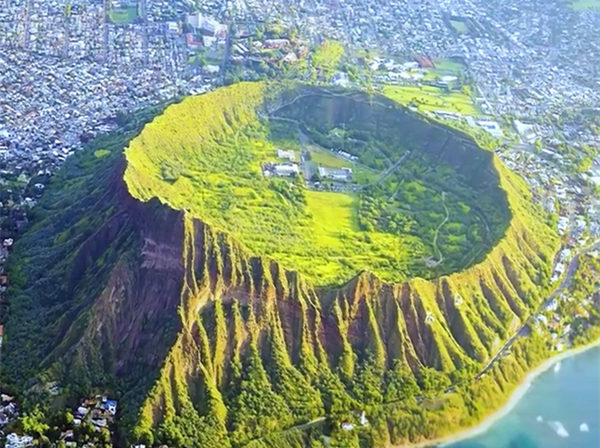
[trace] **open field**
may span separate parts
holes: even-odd
[[[577,11],[582,11],[592,9],[600,9],[600,0],[577,0],[569,2],[571,8]]]
[[[379,172],[375,170],[372,170],[361,164],[353,162],[336,155],[330,151],[328,151],[315,145],[310,145],[308,146],[311,156],[311,161],[315,164],[330,168],[351,168],[353,175],[353,180],[360,184],[367,184],[375,181],[379,177]]]
[[[415,105],[421,112],[430,111],[442,111],[474,116],[481,115],[481,111],[474,106],[469,96],[461,92],[448,92],[443,89],[432,86],[385,86],[383,91],[384,95],[403,105]]]
[[[127,24],[132,23],[138,18],[137,6],[127,6],[129,7],[117,8],[112,9],[109,13],[109,18],[113,23],[118,24]]]
[[[467,33],[469,29],[466,23],[462,21],[458,20],[450,20],[450,23],[457,33],[462,34]]]
[[[354,164],[350,161],[337,156],[332,153],[318,148],[313,145],[310,148],[311,160],[316,163],[322,165],[329,167],[336,168],[341,168],[345,167],[349,168],[353,168]]]
[[[446,59],[443,60],[435,61],[435,67],[433,70],[433,72],[439,75],[453,75],[457,76],[465,70],[465,66],[463,64]]]

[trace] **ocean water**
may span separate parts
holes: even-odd
[[[484,433],[473,438],[444,446],[444,448],[600,448],[600,346],[561,361],[534,379],[526,393],[510,413],[497,421]]]

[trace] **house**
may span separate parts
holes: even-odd
[[[110,400],[106,400],[103,404],[104,409],[110,414],[115,417],[117,410],[117,402],[116,400],[112,400],[108,399]]]
[[[296,54],[292,51],[286,54],[286,56],[281,60],[286,63],[294,63],[298,61],[298,58]]]
[[[335,74],[331,79],[332,84],[341,87],[347,87],[349,84],[349,80],[347,74],[343,72],[342,72]]]
[[[338,150],[337,153],[340,156],[346,159],[353,161],[357,161],[359,158],[356,156],[346,152],[342,150]]]
[[[417,57],[417,62],[420,68],[434,68],[434,64],[432,60],[428,57],[426,56],[422,56],[418,58]]]
[[[108,426],[108,422],[106,419],[102,418],[98,418],[96,419],[92,419],[91,422],[93,425],[99,428],[107,427]]]
[[[292,176],[296,175],[299,173],[299,169],[298,164],[294,163],[285,163],[283,164],[279,164],[275,165],[275,171],[277,176],[283,176],[281,177]]]
[[[267,49],[279,49],[288,48],[290,45],[290,41],[287,39],[268,39],[264,41],[264,44]]]
[[[25,448],[33,446],[33,437],[28,435],[19,436],[18,434],[14,433],[9,433],[6,438],[5,448]]]
[[[71,429],[70,429],[63,432],[62,433],[60,437],[60,440],[65,440],[65,441],[74,439],[74,431]]]
[[[217,65],[207,65],[203,67],[203,71],[204,73],[213,75],[214,74],[218,74],[220,71],[220,67]]]
[[[556,299],[557,298],[553,298],[545,304],[544,309],[546,311],[556,311],[558,307],[558,303]]]

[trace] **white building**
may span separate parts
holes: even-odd
[[[319,166],[318,168],[319,176],[336,181],[341,182],[349,182],[352,178],[352,170],[349,168],[333,169]]]
[[[282,159],[287,160],[290,162],[296,162],[296,155],[294,151],[292,150],[287,150],[279,149],[278,148],[277,153],[278,158]]]
[[[214,18],[204,15],[199,12],[197,13],[187,15],[187,23],[195,29],[204,32],[211,34],[214,36],[224,37],[227,33],[227,26],[218,22]]]
[[[33,446],[33,437],[26,435],[20,436],[15,433],[10,433],[6,438],[5,448],[25,448]]]
[[[288,177],[299,174],[299,169],[298,164],[294,163],[284,163],[282,164],[278,164],[274,165],[274,171],[277,176]]]

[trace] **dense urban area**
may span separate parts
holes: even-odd
[[[510,168],[523,176],[537,200],[552,216],[562,242],[552,280],[557,285],[572,274],[572,260],[585,252],[597,257],[600,238],[600,44],[600,2],[559,0],[215,0],[0,0],[0,356],[2,351],[4,293],[10,281],[3,268],[14,241],[27,226],[33,208],[59,166],[97,136],[115,131],[136,111],[172,102],[188,95],[198,95],[241,80],[298,79],[325,85],[366,89],[372,92],[385,92],[412,109],[465,131],[495,151]],[[101,395],[87,398],[55,419],[57,446],[111,446],[110,428],[117,412],[117,401]],[[15,398],[3,393],[0,400],[0,431],[8,448],[32,447],[35,435],[47,431],[26,420],[21,430],[5,434],[1,431],[20,416]],[[566,284],[543,306],[535,325],[551,327],[559,351],[568,345],[571,326],[551,314],[569,300]],[[581,299],[588,305],[594,290]]]

